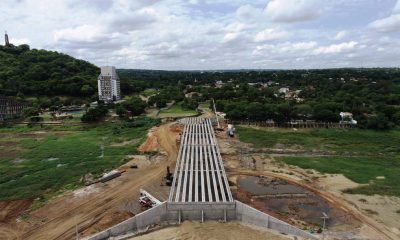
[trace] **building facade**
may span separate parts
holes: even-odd
[[[5,121],[10,120],[21,117],[23,115],[23,111],[26,106],[25,104],[18,101],[13,98],[0,95],[0,123]]]
[[[116,72],[116,68],[113,66],[105,66],[101,67],[101,72],[98,78],[98,90],[99,100],[103,100],[105,102],[110,102],[117,101],[121,99],[120,86],[120,82]]]

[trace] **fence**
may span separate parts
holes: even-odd
[[[251,126],[268,127],[292,128],[331,128],[344,129],[357,128],[357,126],[353,124],[347,123],[325,122],[293,122],[279,123],[267,121],[248,121],[235,120],[231,121],[227,121],[225,122],[237,125],[247,125]]]

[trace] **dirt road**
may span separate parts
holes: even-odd
[[[73,239],[75,236],[76,226],[80,232],[86,229],[97,222],[106,215],[118,210],[117,208],[128,201],[136,201],[139,194],[139,190],[142,186],[151,181],[156,181],[165,175],[165,170],[168,165],[173,165],[176,160],[177,148],[176,141],[177,131],[171,130],[172,123],[160,126],[152,133],[157,137],[157,141],[162,149],[166,151],[168,155],[168,160],[159,164],[150,166],[135,172],[128,172],[118,179],[118,184],[111,184],[107,190],[99,192],[81,200],[77,198],[70,202],[70,206],[64,204],[69,201],[68,196],[63,197],[47,204],[42,208],[31,214],[38,216],[44,215],[47,218],[43,224],[24,233],[19,239]],[[59,206],[66,206],[64,209]]]

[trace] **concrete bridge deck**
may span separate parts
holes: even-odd
[[[230,189],[220,153],[215,136],[211,121],[210,119],[198,118],[189,118],[184,121],[185,127],[181,139],[180,149],[178,155],[177,164],[175,170],[174,178],[169,197],[169,202],[233,202],[232,194]]]

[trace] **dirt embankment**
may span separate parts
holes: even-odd
[[[146,147],[145,152],[153,152],[159,150],[163,153],[149,156],[151,157],[138,158],[137,161],[148,161],[144,164],[139,164],[139,168],[135,169],[129,168],[124,168],[125,172],[120,177],[106,183],[98,183],[73,192],[67,192],[51,200],[42,207],[30,213],[28,217],[20,222],[16,222],[16,217],[21,214],[15,210],[13,214],[0,213],[3,218],[10,220],[6,223],[1,223],[0,228],[0,236],[7,236],[6,239],[74,239],[76,234],[76,228],[80,236],[93,234],[126,219],[141,211],[136,205],[139,194],[139,189],[151,183],[160,189],[168,187],[159,185],[165,175],[167,166],[173,166],[176,159],[177,149],[176,139],[181,128],[173,123],[169,123],[153,129],[149,136],[152,140],[147,141],[158,143]],[[7,207],[0,205],[0,209],[7,209],[12,206],[7,205]],[[162,157],[163,154],[168,157]],[[28,205],[24,210],[30,206]]]

